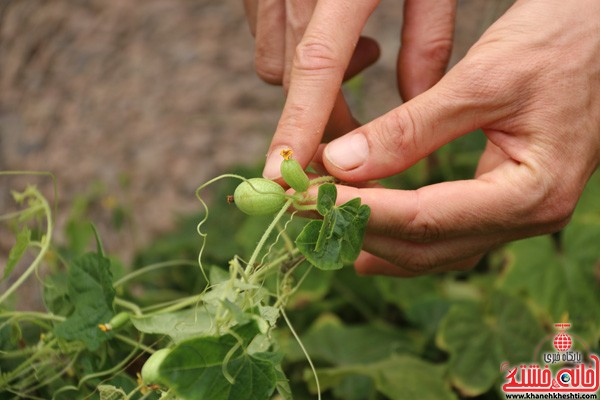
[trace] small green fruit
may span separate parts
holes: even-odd
[[[160,384],[162,383],[160,378],[159,369],[161,364],[171,351],[171,349],[164,348],[159,350],[152,354],[144,364],[142,368],[141,373],[142,380],[145,385]]]
[[[278,183],[264,178],[252,178],[241,183],[236,189],[234,193],[234,201],[237,207],[243,212],[249,215],[266,215],[275,213],[282,208],[285,202],[285,191]]]
[[[281,164],[280,171],[283,178],[288,185],[292,188],[298,192],[303,192],[307,190],[309,186],[309,179],[308,177],[298,162],[294,159],[284,159]]]

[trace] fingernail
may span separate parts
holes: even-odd
[[[265,167],[263,171],[263,177],[267,179],[276,179],[281,177],[280,166],[283,159],[280,153],[283,149],[289,148],[289,146],[283,146],[272,149],[267,156]]]
[[[363,164],[367,160],[369,153],[368,143],[365,136],[361,133],[354,133],[354,134],[336,139],[327,145],[324,152],[326,158],[339,169],[348,171],[356,168]]]

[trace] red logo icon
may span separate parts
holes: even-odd
[[[554,337],[553,344],[555,348],[558,352],[564,352],[570,349],[572,345],[572,339],[565,331],[570,327],[570,323],[559,323],[554,325],[560,332]]]

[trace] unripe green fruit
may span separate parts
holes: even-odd
[[[120,312],[111,319],[109,323],[110,328],[114,330],[119,328],[126,324],[125,323],[130,320],[130,314],[127,312]]]
[[[309,186],[309,179],[308,177],[298,162],[294,159],[284,159],[281,164],[280,171],[283,178],[288,185],[295,190],[299,192],[303,192],[307,190]]]
[[[142,368],[141,373],[142,380],[145,385],[157,384],[161,384],[161,381],[159,372],[159,368],[161,364],[171,351],[171,349],[164,348],[159,350],[152,354],[144,364]]]
[[[111,319],[108,323],[100,324],[97,326],[104,332],[112,331],[119,328],[126,324],[130,318],[130,314],[127,312],[120,312]]]
[[[285,191],[278,183],[264,178],[252,178],[241,183],[236,189],[234,193],[234,201],[237,207],[243,212],[249,215],[266,215],[275,213],[282,208],[285,202]]]

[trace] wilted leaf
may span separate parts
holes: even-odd
[[[600,330],[600,278],[598,274],[600,266],[600,208],[597,203],[600,193],[600,173],[596,173],[590,181],[578,204],[571,222],[563,232],[558,246],[550,236],[537,237],[513,243],[506,247],[505,252],[507,266],[501,286],[505,291],[528,294],[555,323],[567,316],[574,332],[589,340],[597,340],[597,334]]]
[[[536,346],[543,338],[544,334],[538,322],[520,299],[497,292],[491,295],[486,304],[466,303],[454,305],[440,326],[437,337],[437,345],[450,353],[449,372],[452,383],[463,393],[469,396],[473,396],[486,392],[500,377],[500,365],[506,361],[512,364],[532,360]]]
[[[100,396],[100,400],[123,400],[127,399],[127,394],[121,389],[111,385],[98,385],[98,389]]]

